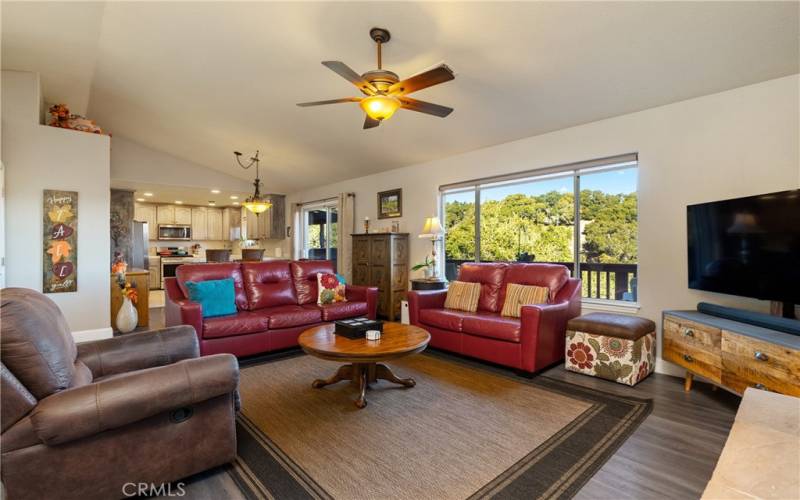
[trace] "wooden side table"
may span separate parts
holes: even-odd
[[[412,290],[443,290],[447,288],[447,281],[442,280],[420,279],[412,279],[411,284]]]

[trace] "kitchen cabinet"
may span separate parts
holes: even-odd
[[[157,240],[157,223],[156,206],[151,204],[136,203],[134,207],[134,220],[147,223],[148,227],[148,240]]]
[[[207,240],[208,228],[207,229],[208,223],[207,209],[204,207],[192,207],[191,212],[192,240],[196,241]]]
[[[188,207],[176,206],[174,209],[174,223],[182,225],[190,225],[192,222],[192,209]]]
[[[237,241],[241,238],[242,215],[242,208],[229,208],[231,207],[223,209],[222,214],[222,232],[223,240],[232,241]]]
[[[207,231],[206,240],[219,241],[223,240],[223,216],[222,209],[216,208],[207,208]]]
[[[260,235],[259,230],[259,217],[255,214],[249,211],[250,210],[243,209],[243,217],[245,228],[245,235],[246,239],[250,240],[254,240],[259,239]]]
[[[151,290],[161,288],[161,279],[160,272],[161,274],[160,258],[152,256],[150,256],[149,261],[149,286]]]
[[[175,206],[171,205],[157,205],[157,224],[175,224]]]

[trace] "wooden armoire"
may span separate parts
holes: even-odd
[[[352,234],[352,249],[353,285],[378,286],[379,292],[377,311],[379,316],[385,317],[392,321],[398,320],[400,316],[400,302],[404,299],[408,284],[409,262],[409,242],[408,233],[367,233],[367,234]]]

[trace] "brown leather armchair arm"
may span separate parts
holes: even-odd
[[[78,359],[87,365],[92,373],[94,379],[131,371],[167,365],[181,360],[199,357],[199,346],[194,330],[191,326],[183,325],[173,327],[125,335],[103,340],[78,344]]]
[[[32,413],[31,419],[34,430],[41,441],[48,445],[55,445],[94,435],[107,430],[117,428],[169,411],[185,407],[236,391],[238,384],[238,363],[235,357],[229,354],[221,354],[200,358],[185,360],[166,366],[142,370],[56,393],[41,400]]]

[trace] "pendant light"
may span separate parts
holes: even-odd
[[[250,162],[246,165],[241,162],[240,158],[243,154],[235,150],[234,153],[237,163],[246,170],[255,164],[256,170],[256,177],[254,183],[254,193],[243,202],[242,205],[251,212],[256,214],[257,216],[269,209],[272,205],[270,201],[263,197],[260,193],[259,162],[259,151],[257,150],[254,155],[250,158]]]

